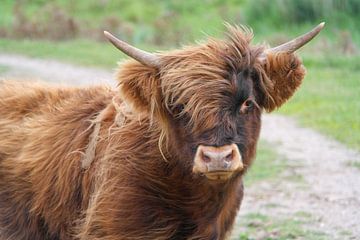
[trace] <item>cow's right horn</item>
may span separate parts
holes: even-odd
[[[104,34],[109,41],[117,48],[124,53],[129,56],[145,65],[159,68],[160,66],[160,61],[159,57],[154,54],[150,53],[134,47],[123,41],[117,38],[113,35],[110,33],[104,30]]]
[[[285,52],[292,53],[303,46],[310,41],[322,30],[325,25],[324,21],[310,31],[290,41],[275,47],[265,50],[265,52],[260,56],[260,60],[264,62],[268,53]]]

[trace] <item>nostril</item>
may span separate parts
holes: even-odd
[[[225,156],[225,161],[228,161],[229,162],[233,160],[233,156],[234,154],[232,150],[228,155]]]
[[[202,159],[203,161],[208,163],[211,162],[211,158],[208,156],[203,152],[202,155]]]

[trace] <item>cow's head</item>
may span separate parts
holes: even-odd
[[[189,47],[179,50],[156,54],[148,53],[135,48],[105,32],[108,39],[119,49],[136,60],[128,61],[121,66],[118,76],[122,96],[136,111],[147,113],[161,125],[166,140],[173,155],[181,162],[183,167],[198,175],[203,175],[212,180],[225,180],[240,174],[246,170],[255,154],[256,144],[259,134],[261,113],[264,109],[269,112],[279,107],[292,96],[304,77],[305,71],[300,60],[293,52],[298,49],[318,34],[323,27],[323,22],[311,31],[289,42],[274,48],[266,48],[262,46],[251,46],[252,33],[244,28],[228,26],[228,38],[224,40],[210,39],[207,43]]]

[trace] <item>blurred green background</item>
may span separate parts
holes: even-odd
[[[298,32],[322,21],[326,21],[328,30],[325,34],[329,43],[338,44],[346,53],[350,53],[351,46],[346,46],[360,41],[358,24],[360,20],[360,2],[356,0],[262,0],[206,0],[202,1],[192,0],[185,1],[165,0],[84,0],[71,1],[65,0],[2,0],[1,8],[0,36],[19,39],[23,38],[38,39],[63,40],[77,38],[83,38],[95,40],[102,40],[102,30],[106,29],[114,32],[124,39],[136,44],[148,44],[169,47],[191,42],[203,37],[204,33],[211,35],[221,35],[224,21],[239,24],[246,24],[253,28],[260,41],[269,36],[274,38],[270,40],[275,41],[287,38],[289,34]],[[282,33],[274,37],[276,32]]]
[[[184,1],[168,0],[80,0],[74,1],[62,0],[0,0],[0,53],[16,53],[38,58],[49,58],[80,65],[113,69],[118,61],[125,56],[108,44],[103,37],[103,30],[111,31],[124,40],[143,49],[150,51],[172,49],[203,40],[208,36],[223,37],[224,22],[247,25],[254,30],[254,43],[268,43],[272,46],[279,44],[307,31],[322,21],[326,22],[325,28],[318,37],[299,52],[308,71],[303,85],[291,100],[276,113],[292,116],[297,119],[302,125],[313,128],[330,137],[338,140],[352,148],[360,151],[360,0],[191,0]],[[279,175],[286,167],[269,145],[261,143],[258,158],[247,179],[249,186],[257,181],[266,181]],[[306,239],[327,239],[315,232],[305,233],[299,230],[299,223],[290,220],[285,224],[275,224],[282,235],[275,239],[288,239],[295,234]],[[239,239],[250,239],[251,231],[258,229],[249,227],[249,233],[245,232]],[[6,67],[0,65],[0,73],[7,71]],[[360,169],[360,165],[353,165]]]

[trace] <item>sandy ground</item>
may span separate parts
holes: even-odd
[[[351,161],[360,161],[360,154],[347,148],[341,144],[320,134],[313,130],[305,128],[299,126],[294,119],[277,115],[264,115],[261,138],[276,147],[276,151],[282,156],[290,167],[275,180],[259,182],[245,189],[245,197],[233,235],[238,235],[245,227],[241,225],[243,217],[250,213],[257,213],[276,218],[289,218],[300,212],[310,213],[312,217],[308,224],[302,227],[327,233],[329,239],[360,239],[360,170],[349,165]],[[112,72],[99,69],[80,67],[49,60],[39,60],[16,55],[0,54],[0,64],[9,68],[0,78],[10,78],[42,79],[52,82],[75,85],[106,84],[115,85]],[[262,235],[261,230],[255,239],[265,239],[267,235]],[[294,176],[300,181],[288,180]]]

